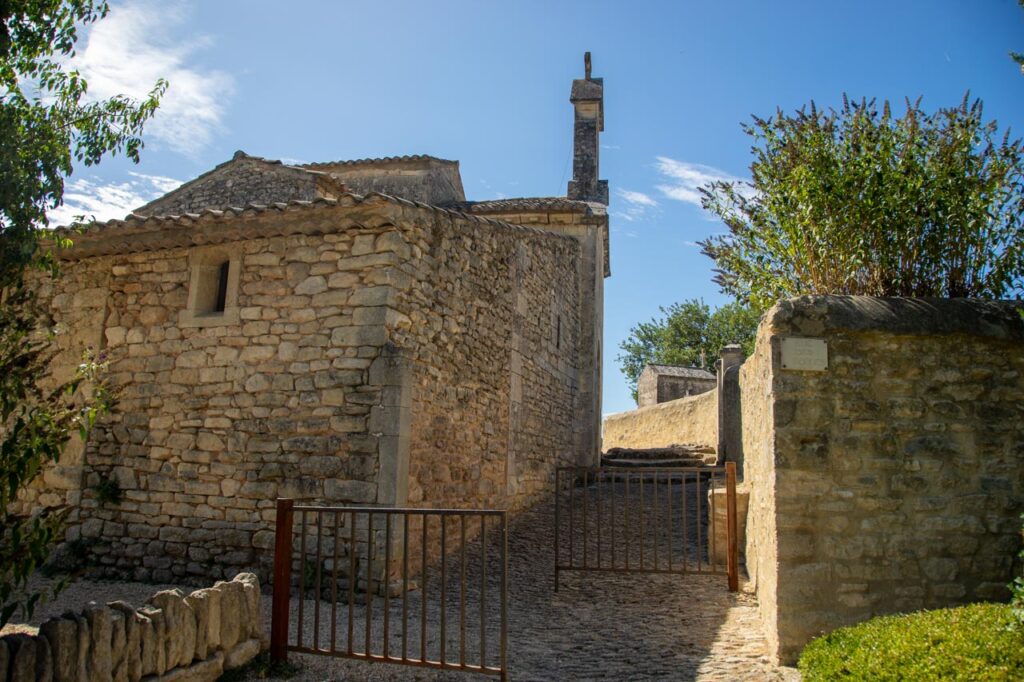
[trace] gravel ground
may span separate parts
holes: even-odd
[[[554,516],[551,504],[542,504],[511,519],[509,546],[508,665],[512,680],[799,680],[796,670],[771,666],[760,628],[756,599],[742,583],[740,593],[728,593],[725,576],[563,572],[558,592],[554,591]],[[487,679],[482,675],[292,653],[289,660],[301,668],[294,682],[322,682],[330,680],[454,680]],[[81,581],[37,612],[35,622],[91,601],[124,600],[137,605],[166,585]],[[479,662],[480,553],[478,544],[466,557],[467,611],[465,618],[467,663]],[[463,569],[458,555],[449,558],[446,568],[446,660],[458,662],[460,651],[459,580]],[[491,614],[484,617],[489,666],[497,663],[500,620],[496,619],[499,581],[497,546],[488,547],[488,604]],[[309,647],[319,617],[319,647],[330,646],[332,606],[327,602],[308,599],[302,605],[303,641]],[[440,657],[440,567],[433,567],[427,581],[428,660]],[[420,657],[421,589],[408,592],[408,656]],[[403,600],[393,596],[389,601],[388,617],[390,655],[401,656]],[[383,652],[385,599],[375,596],[371,604],[370,642],[373,653]],[[340,592],[334,628],[337,649],[345,650],[348,636],[347,595]],[[353,650],[365,651],[367,604],[352,607]],[[293,601],[291,642],[296,642],[299,605]],[[691,512],[689,549],[677,548],[692,558],[698,551],[691,545],[695,529]],[[269,632],[270,598],[264,595],[264,614]],[[686,506],[692,510],[696,500],[688,498]]]

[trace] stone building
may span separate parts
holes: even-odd
[[[701,394],[716,388],[717,382],[715,374],[700,368],[669,365],[647,364],[638,378],[637,389],[638,408],[666,402],[693,395]]]
[[[64,253],[63,277],[41,285],[60,333],[56,374],[70,374],[87,346],[106,352],[119,403],[84,443],[72,443],[59,464],[38,481],[29,504],[68,504],[75,508],[69,538],[84,538],[109,572],[159,580],[229,575],[246,566],[266,575],[271,559],[275,497],[290,497],[311,503],[520,508],[549,488],[555,465],[596,462],[600,444],[603,279],[609,275],[607,181],[598,180],[598,136],[603,127],[603,83],[589,75],[572,83],[575,124],[574,173],[566,196],[467,202],[457,161],[415,156],[291,165],[238,153],[233,158],[122,219],[90,225]],[[115,480],[125,495],[118,506],[100,501],[96,486]]]

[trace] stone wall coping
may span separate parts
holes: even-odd
[[[225,209],[206,209],[198,213],[162,216],[148,216],[131,214],[122,220],[116,219],[88,224],[81,233],[69,228],[58,228],[57,233],[73,239],[73,248],[58,250],[57,256],[65,261],[95,256],[145,251],[273,236],[335,232],[345,230],[357,222],[360,216],[348,221],[310,222],[310,212],[316,210],[330,212],[370,209],[378,213],[378,220],[367,223],[386,224],[400,219],[402,209],[411,209],[424,215],[442,215],[455,221],[555,239],[576,241],[573,236],[536,227],[520,225],[443,208],[424,203],[374,192],[363,196],[349,192],[338,199],[319,198],[311,201],[299,200],[269,204],[253,204]],[[244,229],[224,229],[227,224],[236,224],[262,217],[269,213],[276,213],[289,219],[275,221],[271,226],[264,222],[238,225]],[[196,229],[205,227],[220,228],[209,230]]]
[[[966,334],[1010,341],[1024,341],[1024,323],[1018,311],[1024,311],[1024,302],[1007,300],[917,298],[824,295],[798,297],[780,302],[767,313],[764,321],[775,334],[784,334],[788,331],[817,335],[839,332],[876,332],[914,336]]]
[[[634,418],[638,415],[653,413],[659,411],[669,410],[688,402],[692,403],[704,400],[704,401],[712,399],[717,400],[717,392],[712,390],[694,395],[686,396],[677,399],[643,407],[639,407],[632,410],[616,413],[609,414],[604,416],[604,421],[630,418]]]

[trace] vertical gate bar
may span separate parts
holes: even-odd
[[[439,660],[443,665],[446,661],[446,618],[447,574],[446,567],[447,563],[446,544],[446,530],[448,517],[442,514],[439,519],[441,524],[440,542],[441,574],[440,609],[440,656]]]
[[[611,480],[610,505],[610,522],[611,566],[612,570],[616,568],[616,535],[615,537],[616,525],[615,501],[617,494],[617,480],[613,471],[610,476]]]
[[[271,658],[276,661],[287,661],[287,643],[289,626],[290,596],[290,585],[292,558],[293,522],[293,499],[278,498],[275,525],[274,581],[273,583],[271,641]]]
[[[340,511],[335,510],[333,514],[334,520],[333,543],[332,571],[331,622],[331,642],[330,649],[331,653],[336,652],[337,608],[337,596],[338,574],[339,552],[340,538],[339,534],[340,528]]]
[[[709,521],[710,566],[712,571],[718,570],[717,555],[717,527],[718,523],[717,514],[717,505],[715,492],[716,488],[717,477],[715,473],[712,473],[709,478]]]
[[[582,497],[583,502],[582,519],[583,528],[582,532],[583,546],[583,567],[588,568],[588,542],[589,538],[588,511],[588,498],[589,476],[589,471],[585,468],[583,472],[584,477],[584,481]]]
[[[653,543],[654,541],[653,552],[654,570],[657,571],[659,567],[659,560],[658,547],[660,539],[660,525],[658,495],[659,473],[652,471],[653,491],[653,505],[652,509],[653,515]]]
[[[304,613],[305,590],[306,558],[306,544],[307,522],[306,510],[301,512],[300,535],[299,585],[300,591],[297,628],[297,646],[301,647],[303,643]]]
[[[645,541],[645,519],[644,496],[644,481],[645,475],[642,470],[639,474],[639,509],[640,513],[639,522],[639,538],[640,552],[639,559],[641,572],[645,569],[644,549]]]
[[[459,514],[460,526],[460,619],[460,659],[459,657],[460,666],[464,668],[466,664],[466,571],[467,567],[466,556],[466,514]]]
[[[739,553],[738,542],[738,528],[736,482],[736,462],[726,462],[727,521],[728,547],[727,563],[729,591],[734,592],[738,591],[738,557]]]
[[[421,532],[421,572],[422,570],[421,583],[420,646],[420,662],[426,661],[427,641],[426,634],[427,612],[428,560],[427,546],[428,538],[428,529],[429,517],[425,512],[422,516],[423,521]]]
[[[703,548],[702,527],[701,527],[703,516],[701,506],[702,497],[701,484],[701,473],[698,471],[696,475],[696,516],[695,520],[696,524],[697,546],[697,572],[703,572],[702,561]]]
[[[487,570],[486,553],[486,515],[480,514],[480,521],[481,568],[481,583],[480,587],[481,591],[480,604],[480,663],[482,667],[486,665],[486,630],[485,626],[486,618],[486,586],[487,582],[486,575]]]
[[[599,570],[602,566],[602,477],[602,472],[600,468],[595,473],[596,497],[597,529],[597,567]]]
[[[666,497],[669,498],[669,572],[674,571],[673,564],[676,558],[672,555],[676,548],[675,541],[672,537],[676,527],[675,521],[672,520],[672,484],[673,476],[671,470],[669,473],[669,485],[666,489],[667,493]]]
[[[314,605],[314,622],[313,645],[313,649],[319,649],[320,611],[321,593],[322,581],[321,583],[322,555],[322,537],[323,515],[323,511],[316,511],[317,527],[316,564],[314,594],[315,598]]]
[[[383,655],[385,660],[390,659],[390,647],[389,643],[390,627],[390,578],[391,556],[391,539],[392,518],[393,514],[390,512],[385,512],[385,555],[384,578],[384,608],[383,641]]]
[[[349,553],[349,588],[347,622],[347,650],[349,654],[353,653],[354,606],[354,595],[357,571],[356,554],[356,512],[350,512],[349,516],[350,530]]]
[[[569,533],[568,537],[569,547],[569,562],[568,566],[571,568],[575,565],[574,556],[575,538],[574,517],[576,473],[576,468],[570,470],[571,474],[569,485],[569,504],[568,508],[569,514]]]
[[[407,512],[403,512],[402,516],[403,522],[402,578],[402,586],[403,591],[402,600],[402,661],[408,661],[408,593],[409,589],[408,566],[409,522],[411,515]]]
[[[625,524],[624,530],[625,532],[625,549],[626,553],[625,562],[625,567],[628,571],[630,567],[631,541],[630,514],[629,493],[631,472],[627,471],[624,474],[625,494],[623,508],[624,506]]]
[[[557,593],[559,586],[560,554],[560,536],[561,532],[560,517],[561,496],[560,492],[561,466],[555,469],[555,534],[554,541],[555,563],[555,590]]]
[[[688,540],[689,538],[687,520],[687,500],[686,489],[687,473],[684,472],[681,476],[681,501],[680,505],[682,510],[682,540],[683,558],[683,573],[687,572],[688,554]]]
[[[373,537],[373,522],[374,512],[367,512],[367,564],[365,597],[366,605],[365,636],[365,646],[364,651],[367,656],[372,655],[372,601],[374,572],[373,567],[374,542]]]
[[[502,536],[501,543],[501,616],[500,645],[500,659],[501,681],[507,680],[507,623],[508,617],[507,612],[508,590],[508,529],[507,512],[503,511],[500,516]]]

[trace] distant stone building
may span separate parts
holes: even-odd
[[[275,497],[318,503],[520,508],[549,488],[556,465],[597,462],[600,445],[603,280],[609,275],[607,181],[598,180],[598,134],[603,128],[603,86],[588,75],[573,82],[571,100],[575,109],[574,173],[567,196],[467,202],[457,162],[418,156],[290,165],[240,153],[122,220],[90,225],[63,254],[63,277],[41,285],[59,330],[56,374],[70,375],[86,347],[105,350],[119,403],[85,443],[71,444],[60,463],[37,482],[30,504],[74,506],[70,538],[85,538],[108,571],[157,580],[225,575],[252,566],[265,575],[271,558]],[[104,480],[115,480],[125,494],[121,505],[102,504],[94,489]]]
[[[669,365],[649,364],[642,371],[638,379],[638,406],[642,407],[666,402],[687,396],[700,394],[714,389],[717,385],[716,376],[707,370],[691,367]]]

